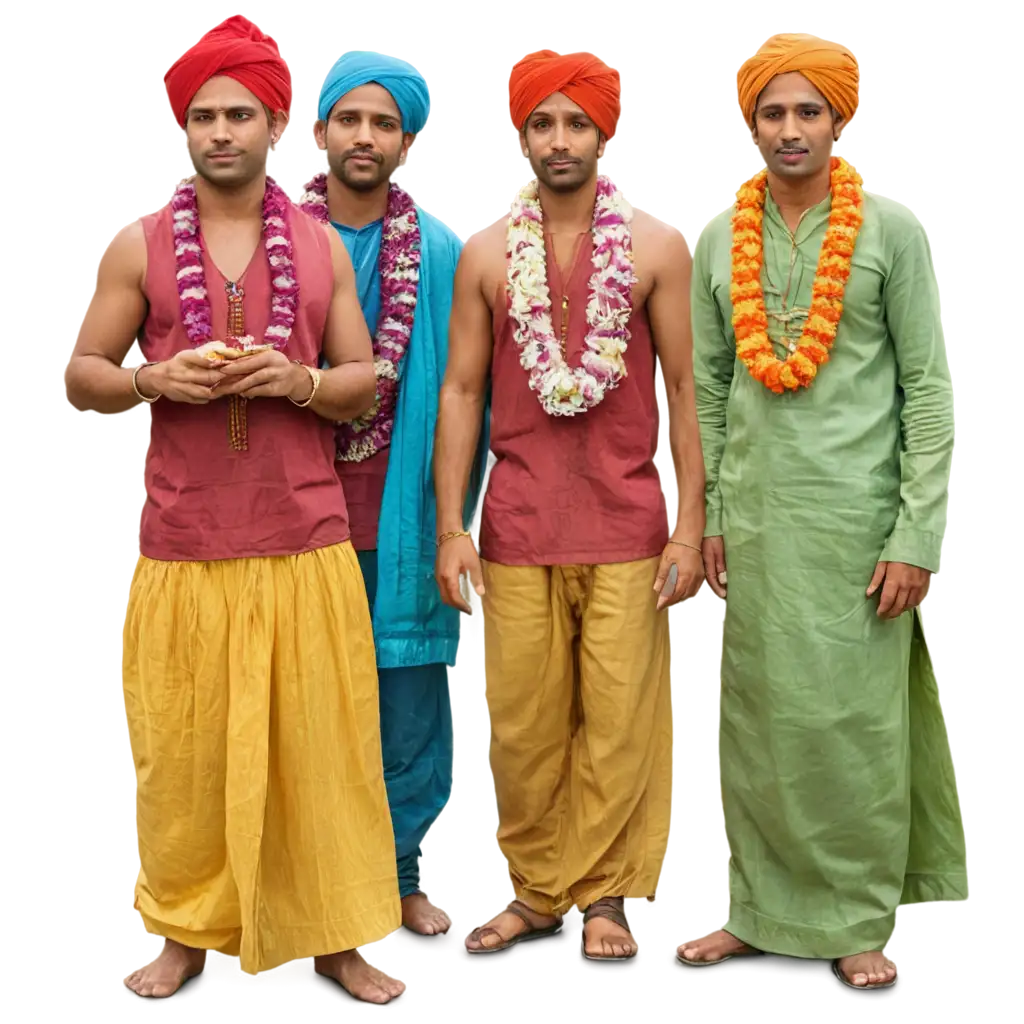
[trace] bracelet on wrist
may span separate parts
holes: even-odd
[[[470,537],[471,535],[469,531],[463,530],[457,531],[450,531],[440,534],[437,538],[436,544],[438,548],[448,541],[460,537]]]
[[[162,396],[158,393],[155,397],[150,397],[142,393],[138,384],[138,375],[145,368],[157,365],[157,362],[147,362],[135,368],[132,374],[132,386],[135,393],[139,399],[147,404],[152,404],[159,400]]]
[[[304,369],[310,376],[312,387],[310,394],[304,401],[297,401],[289,395],[289,399],[297,408],[306,408],[312,403],[320,385],[321,373],[319,369],[308,366],[296,360],[293,362]]]

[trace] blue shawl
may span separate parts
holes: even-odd
[[[445,373],[454,276],[462,242],[445,225],[417,206],[421,245],[420,278],[412,334],[408,349],[399,365],[398,397],[378,529],[378,585],[372,616],[378,668],[390,669],[438,663],[455,665],[461,614],[441,602],[434,576],[437,531],[432,459],[440,388]],[[485,415],[464,509],[464,524],[468,529],[476,508],[485,471],[488,446],[487,419]]]

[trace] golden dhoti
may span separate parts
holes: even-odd
[[[492,728],[490,755],[499,812],[498,842],[508,862],[516,896],[539,913],[562,914],[574,904],[581,909],[604,896],[654,897],[668,838],[671,794],[671,711],[668,613],[657,611],[653,586],[658,563],[658,559],[592,566],[510,566],[484,562],[487,696]]]
[[[141,867],[134,900],[148,930],[190,946],[239,955],[242,969],[253,974],[291,960],[353,948],[379,939],[401,925],[394,845],[382,768],[377,683],[369,610],[355,552],[345,543],[295,556],[204,562],[166,562],[141,558],[134,576],[124,634],[124,690],[132,750],[137,774],[137,819]]]

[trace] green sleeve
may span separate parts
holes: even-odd
[[[905,562],[937,573],[946,519],[948,484],[954,440],[952,388],[941,325],[938,292],[927,238],[922,228],[915,224],[912,236],[897,253],[885,285],[884,300],[887,327],[894,344],[898,368],[898,383],[903,392],[900,503],[897,521],[881,555],[881,560]]]
[[[702,234],[695,251],[691,292],[691,312],[693,339],[696,403],[705,468],[706,488],[706,523],[705,536],[720,536],[722,532],[722,503],[719,485],[719,468],[726,439],[726,412],[736,359],[735,350],[727,336],[720,311],[711,290],[711,241],[710,228]]]

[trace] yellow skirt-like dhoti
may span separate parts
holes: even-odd
[[[141,867],[134,900],[148,930],[190,946],[239,955],[242,969],[253,974],[292,960],[357,947],[383,937],[401,924],[394,845],[382,770],[377,683],[369,610],[355,553],[347,543],[293,556],[205,562],[165,562],[141,558],[134,577],[124,633],[124,690],[132,750],[137,774],[137,817]]]

